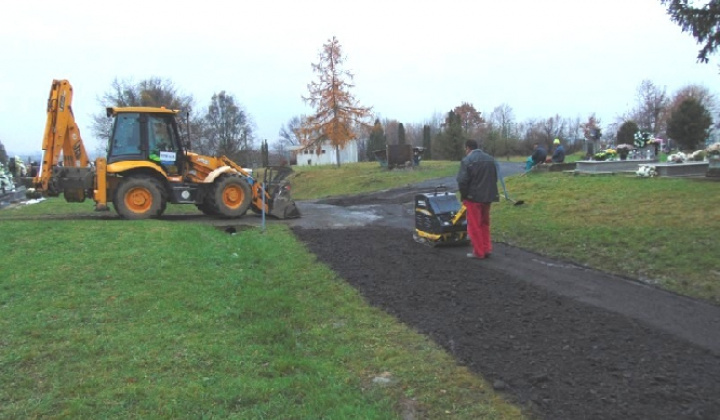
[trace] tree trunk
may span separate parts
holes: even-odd
[[[339,146],[337,145],[335,146],[336,158],[337,166],[339,167],[341,166],[340,155]]]

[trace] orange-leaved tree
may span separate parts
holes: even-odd
[[[344,61],[340,44],[334,36],[324,45],[319,57],[320,61],[316,64],[312,64],[313,71],[318,74],[318,80],[308,83],[309,97],[303,97],[304,101],[315,108],[315,114],[309,116],[304,119],[302,126],[303,141],[306,148],[320,147],[323,142],[328,141],[335,150],[337,165],[340,166],[340,150],[358,136],[358,129],[372,127],[367,118],[372,116],[371,112],[372,108],[360,106],[349,90],[354,87],[352,83],[353,74],[340,68]]]
[[[463,128],[466,134],[472,138],[476,135],[475,130],[482,126],[485,122],[484,118],[481,116],[481,112],[476,110],[472,103],[464,102],[459,106],[455,107],[454,112],[460,119]]]

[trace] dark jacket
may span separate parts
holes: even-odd
[[[545,148],[541,146],[538,146],[534,151],[532,155],[532,159],[535,164],[539,164],[545,162],[547,158],[547,152]]]
[[[497,185],[498,177],[494,158],[478,148],[462,159],[459,171],[457,177],[458,187],[461,195],[461,199],[475,202],[484,203],[495,202],[499,201],[499,194]]]
[[[554,152],[552,156],[552,162],[559,163],[563,163],[565,158],[565,153],[564,149],[562,145],[558,145]]]

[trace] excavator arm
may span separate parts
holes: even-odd
[[[35,188],[45,195],[56,196],[63,192],[67,201],[83,201],[85,197],[85,191],[92,188],[94,184],[94,176],[87,153],[72,111],[72,105],[73,88],[67,80],[53,80],[47,104],[47,116],[42,148],[43,152],[43,159],[40,171],[33,181]]]

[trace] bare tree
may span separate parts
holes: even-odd
[[[546,140],[546,134],[544,128],[544,120],[528,119],[525,124],[526,124],[522,146],[525,153],[532,152],[532,148],[533,144],[538,143],[544,143]]]
[[[567,118],[565,121],[565,128],[566,152],[570,152],[577,149],[579,140],[583,138],[581,126],[581,118],[578,116],[573,118]]]
[[[110,90],[97,99],[103,111],[93,115],[92,133],[95,137],[105,141],[97,150],[98,154],[103,155],[107,154],[107,140],[111,137],[112,121],[107,116],[104,108],[111,107],[150,106],[155,107],[163,106],[169,109],[181,110],[187,113],[192,111],[194,99],[191,95],[181,95],[171,80],[153,77],[136,83],[131,80],[122,80],[115,79],[112,83]]]
[[[278,142],[286,146],[298,146],[302,144],[302,138],[301,140],[302,132],[302,122],[305,117],[303,116],[294,116],[284,125],[281,128],[279,132],[280,141]]]
[[[399,130],[399,121],[393,119],[391,120],[386,119],[383,124],[386,138],[387,145],[395,145],[399,144],[399,140],[398,136]]]
[[[512,108],[508,104],[504,103],[494,108],[490,116],[490,121],[501,127],[506,127],[514,121],[514,112]]]
[[[548,118],[543,121],[541,129],[543,134],[543,138],[541,142],[548,148],[549,148],[555,138],[561,138],[564,131],[564,120],[557,114],[553,117]]]
[[[494,109],[490,115],[490,122],[493,128],[497,127],[500,131],[499,135],[506,158],[509,159],[510,152],[511,148],[516,142],[514,138],[510,141],[513,136],[513,129],[515,126],[513,109],[508,104],[504,103],[494,108]]]
[[[631,113],[629,120],[633,120],[639,125],[641,129],[650,132],[657,137],[665,128],[662,123],[661,116],[667,107],[669,103],[665,88],[659,88],[649,80],[643,80],[637,90],[637,96],[638,106]]]
[[[409,123],[404,125],[405,129],[407,144],[415,146],[422,145],[423,128],[423,124],[413,123]]]

